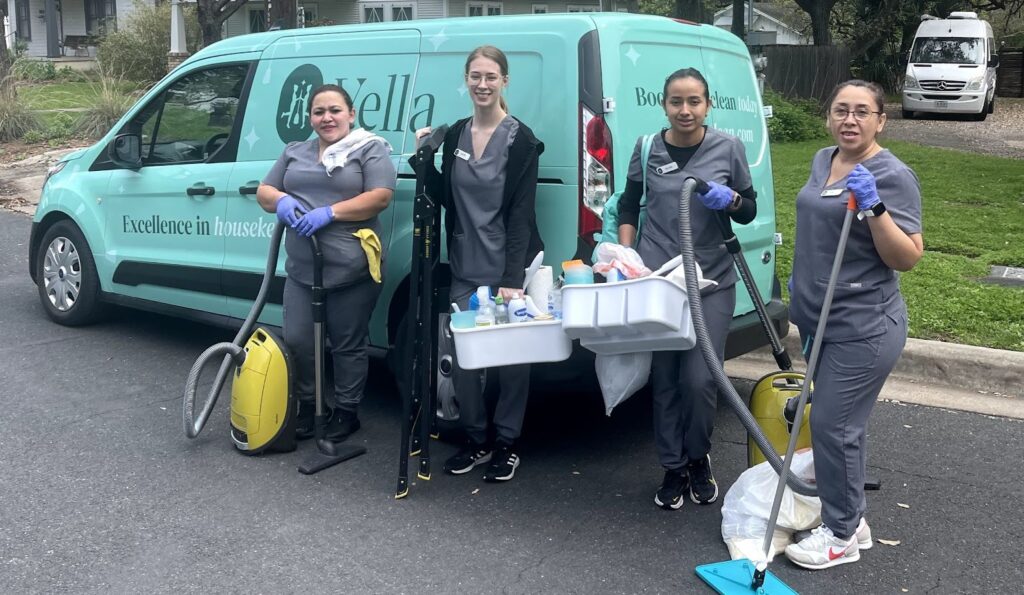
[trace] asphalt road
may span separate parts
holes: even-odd
[[[226,431],[226,399],[219,404],[206,431],[193,442],[182,436],[180,401],[185,374],[203,347],[231,337],[228,332],[150,314],[118,309],[103,324],[75,329],[54,325],[45,317],[26,269],[29,218],[0,210],[0,453],[0,592],[155,593],[427,592],[450,593],[711,593],[694,575],[695,566],[729,557],[720,536],[720,504],[665,513],[651,502],[661,478],[652,447],[649,397],[636,396],[606,419],[598,396],[553,386],[534,392],[520,452],[523,462],[513,483],[485,485],[477,473],[416,482],[407,500],[394,501],[399,403],[385,366],[374,365],[357,441],[369,447],[369,454],[312,477],[298,475],[295,465],[313,445],[304,442],[298,453],[250,458],[235,452]],[[875,408],[869,439],[869,472],[883,482],[883,491],[869,493],[869,516],[876,538],[900,541],[898,546],[878,544],[857,563],[815,573],[801,570],[780,558],[771,570],[803,593],[941,593],[1018,592],[1024,579],[1020,503],[1024,496],[1024,424],[1009,419],[883,402]],[[713,452],[716,474],[724,489],[744,470],[745,437],[735,417],[722,406]],[[434,443],[439,460],[454,450],[449,444]]]

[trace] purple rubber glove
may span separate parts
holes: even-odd
[[[305,237],[309,237],[333,221],[333,213],[330,206],[324,206],[315,209],[302,216],[296,223],[295,228],[299,234]]]
[[[709,188],[706,193],[697,195],[706,208],[713,210],[723,210],[732,204],[734,198],[734,194],[732,190],[724,185],[713,182],[707,182]]]
[[[879,203],[880,199],[877,192],[876,182],[872,173],[861,164],[857,164],[849,175],[847,183],[847,189],[854,193],[858,205],[858,209],[862,211],[870,209]]]
[[[307,212],[297,200],[288,194],[284,194],[278,200],[276,204],[276,213],[279,220],[293,229],[301,216],[296,214],[297,209],[302,215]]]

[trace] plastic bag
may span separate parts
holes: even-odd
[[[634,249],[610,242],[603,242],[597,246],[595,252],[596,260],[593,267],[594,272],[607,276],[607,272],[614,268],[619,270],[626,279],[633,279],[651,275],[651,270],[645,266],[642,259]]]
[[[722,535],[732,559],[760,560],[763,556],[763,542],[779,476],[768,462],[763,462],[743,472],[726,493],[722,509]],[[811,529],[821,524],[821,504],[819,498],[798,495],[787,486],[784,491],[769,558],[783,551],[787,545],[793,541],[793,533]],[[792,474],[808,482],[814,482],[813,454],[809,448],[795,453],[791,469]]]
[[[642,352],[612,355],[597,354],[595,358],[595,367],[597,376],[601,389],[606,409],[606,415],[610,416],[613,409],[646,385],[650,373],[652,358],[652,352]]]

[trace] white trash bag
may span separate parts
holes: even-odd
[[[595,365],[596,373],[601,389],[606,409],[606,415],[610,416],[613,408],[637,392],[647,383],[650,373],[652,358],[652,352],[642,352],[612,355],[597,354],[595,358]]]
[[[779,477],[768,462],[763,462],[743,472],[726,493],[722,509],[722,535],[732,559],[760,560],[763,556],[763,541]],[[819,498],[799,495],[787,486],[784,491],[769,558],[783,551],[788,544],[792,543],[794,532],[810,530],[821,525],[821,504]],[[790,473],[808,483],[814,483],[813,455],[810,449],[804,449],[795,453]]]

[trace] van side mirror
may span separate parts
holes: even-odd
[[[998,55],[992,55],[988,61],[987,66],[988,67],[993,68],[997,68],[999,65],[999,59]]]
[[[117,135],[110,144],[107,151],[108,156],[113,163],[119,167],[136,170],[142,168],[141,149],[141,135],[128,133]]]

